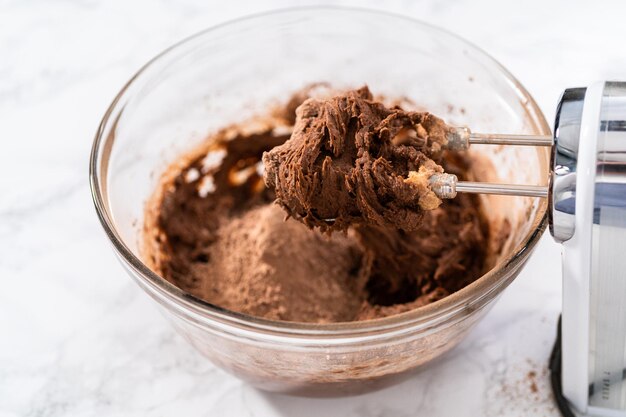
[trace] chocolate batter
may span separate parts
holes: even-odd
[[[440,158],[447,141],[448,127],[442,120],[428,113],[405,111],[397,107],[389,108],[374,99],[367,87],[322,100],[310,99],[297,108],[294,132],[286,143],[273,149],[263,156],[266,185],[275,189],[277,201],[287,212],[307,225],[325,230],[344,230],[356,224],[365,224],[408,231],[418,230],[423,216],[423,210],[432,210],[440,205],[441,201],[428,186],[428,178],[434,173],[444,170],[430,158]]]
[[[339,208],[332,229],[346,229],[347,223],[364,214],[374,221],[329,236],[294,219],[285,219],[285,213],[274,202],[277,195],[263,184],[262,154],[288,141],[294,121],[293,103],[274,113],[256,133],[249,133],[249,123],[229,128],[219,133],[202,149],[174,164],[166,174],[146,212],[144,253],[148,262],[155,271],[177,286],[215,305],[235,311],[265,318],[304,322],[340,322],[378,318],[410,310],[445,297],[472,282],[482,274],[485,264],[488,230],[477,197],[463,194],[431,210],[420,210],[409,197],[423,195],[410,184],[399,183],[395,175],[404,177],[430,160],[426,155],[438,158],[436,165],[463,178],[470,162],[459,155],[440,153],[440,121],[431,115],[387,109],[372,100],[369,91],[362,89],[352,93],[341,105],[360,103],[363,111],[375,113],[371,119],[336,123],[337,132],[353,132],[368,144],[369,158],[352,150],[337,152],[347,146],[335,133],[331,144],[318,148],[320,157],[359,159],[369,170],[369,177],[355,175],[350,185],[363,202],[354,204],[341,200],[350,210],[328,204],[331,209]],[[318,104],[310,101],[300,107],[292,140],[303,140],[299,133],[308,129],[303,121]],[[371,135],[363,135],[353,130],[362,123],[378,126],[375,137],[384,139],[384,146],[374,146]],[[367,190],[362,186],[372,177],[382,185],[394,185],[390,191]],[[302,219],[308,219],[310,225],[329,214],[311,216],[304,209]],[[422,126],[427,134],[414,128],[416,135],[403,133],[409,124]],[[309,95],[301,92],[290,101],[304,101]],[[332,109],[326,109],[332,122]]]

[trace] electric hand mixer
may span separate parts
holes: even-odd
[[[465,128],[455,128],[449,136],[448,148],[452,150],[466,149],[473,143],[538,146],[552,146],[550,182],[548,186],[495,184],[458,181],[455,175],[437,174],[430,178],[431,188],[441,198],[454,198],[457,192],[483,193],[543,197],[549,198],[549,225],[552,237],[563,246],[563,300],[560,375],[557,388],[579,412],[602,416],[626,416],[626,82],[598,82],[586,88],[566,89],[558,104],[553,137],[541,136],[474,134]]]

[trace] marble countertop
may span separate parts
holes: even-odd
[[[0,0],[0,303],[0,416],[161,416],[168,415],[249,416],[555,416],[546,367],[560,309],[560,250],[547,233],[522,273],[487,316],[458,348],[408,381],[376,393],[343,399],[306,399],[260,393],[211,365],[174,332],[149,299],[127,276],[113,254],[97,220],[91,200],[87,179],[88,154],[96,128],[112,97],[141,64],[172,43],[207,26],[253,12],[288,6],[291,1],[110,1],[80,0],[36,1]],[[573,0],[508,2],[484,0],[362,1],[337,2],[399,12],[445,27],[478,44],[512,71],[529,88],[550,121],[560,92],[567,87],[586,85],[597,79],[625,78],[626,56],[623,52],[625,3],[618,1],[586,2]]]

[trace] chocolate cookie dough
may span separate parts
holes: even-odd
[[[262,155],[287,141],[306,129],[301,121],[294,127],[293,101],[303,102],[310,94],[300,92],[289,104],[262,121],[230,127],[212,136],[202,148],[182,158],[168,169],[146,210],[144,258],[155,271],[178,287],[214,305],[238,312],[271,319],[318,323],[341,322],[378,318],[407,311],[445,297],[472,282],[484,272],[489,231],[482,214],[478,197],[463,194],[435,208],[403,220],[400,214],[416,208],[409,205],[408,195],[417,192],[404,184],[396,184],[400,189],[374,195],[376,205],[363,194],[369,205],[355,206],[358,211],[367,206],[369,215],[392,219],[352,227],[344,233],[324,234],[317,228],[313,230],[295,219],[285,219],[285,213],[274,201],[278,195],[264,184]],[[377,134],[389,140],[384,147],[371,145],[367,152],[403,166],[399,172],[377,163],[375,158],[363,158],[381,184],[395,183],[394,174],[407,178],[411,171],[435,156],[437,166],[463,179],[470,162],[460,155],[442,153],[437,147],[441,142],[431,125],[440,123],[432,116],[402,111],[398,108],[387,110],[373,102],[367,89],[353,94],[354,101],[366,100],[366,111],[379,112],[377,126],[387,120]],[[335,151],[344,147],[336,136],[331,148],[320,150],[320,156],[335,158]],[[404,135],[402,126],[420,124],[428,132]],[[406,196],[406,203],[387,208],[394,195]],[[303,116],[311,104],[306,104],[297,111]],[[363,156],[350,149],[346,153],[359,159]],[[361,212],[347,210],[347,216],[360,216]],[[390,224],[404,224],[405,228],[385,227]],[[357,125],[349,121],[344,128],[352,129]],[[367,178],[355,179],[355,187]],[[398,215],[388,215],[386,209]]]
[[[410,231],[418,229],[423,217],[423,210],[432,210],[440,205],[441,201],[429,187],[428,178],[433,174],[444,170],[430,158],[440,158],[447,141],[448,126],[440,119],[428,113],[405,111],[398,107],[388,108],[382,103],[374,100],[367,86],[326,99],[308,99],[297,108],[295,127],[290,139],[282,145],[274,148],[263,156],[265,171],[264,179],[268,187],[275,189],[277,201],[289,214],[311,227],[318,227],[323,230],[346,230],[350,225],[364,224]]]

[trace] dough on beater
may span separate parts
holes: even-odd
[[[276,200],[289,214],[312,228],[317,227],[324,231],[345,230],[352,225],[365,225],[413,231],[420,227],[424,210],[436,209],[442,202],[429,187],[428,178],[432,173],[444,171],[439,164],[449,128],[441,119],[427,112],[405,111],[398,106],[390,108],[375,100],[366,86],[325,100],[308,99],[296,109],[296,121],[293,133],[288,141],[263,154],[265,184],[276,191]]]

